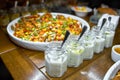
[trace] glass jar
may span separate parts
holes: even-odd
[[[98,26],[96,26],[92,29],[92,33],[93,32],[95,37],[94,42],[94,52],[97,53],[101,53],[99,52],[103,51],[104,48],[105,38],[104,34],[105,30],[104,25],[101,30],[100,28],[102,27]]]
[[[114,31],[105,31],[105,48],[108,48],[112,46],[115,33]]]
[[[14,7],[16,8],[12,8],[9,10],[9,14],[10,20],[11,21],[19,17],[20,17],[20,13],[19,12],[20,8],[18,7]]]
[[[65,49],[67,54],[68,60],[67,58],[67,63],[68,67],[78,67],[83,61],[83,57],[84,47],[81,45],[80,44],[77,40],[69,39],[71,40],[67,41],[66,45],[65,43]]]
[[[38,12],[49,12],[48,9],[47,5],[45,1],[46,0],[41,0],[41,1],[38,7]]]
[[[93,35],[91,31],[89,31],[89,32],[85,34],[84,38],[83,43],[85,49],[83,55],[83,59],[85,60],[92,59],[92,58],[94,54],[94,33]]]
[[[109,21],[107,25],[106,23],[105,30],[105,34],[104,32],[105,38],[105,48],[111,47],[112,45],[115,33],[115,29],[113,24],[110,22]]]
[[[21,7],[21,16],[30,15],[29,8],[30,7],[24,6],[26,7]]]
[[[9,17],[7,13],[8,12],[4,10],[0,10],[0,25],[2,28],[7,26],[9,22]]]
[[[38,12],[37,7],[38,9],[38,5],[31,5],[29,9],[29,10],[32,15],[36,15]]]
[[[51,46],[49,47],[48,48],[45,52],[45,60],[46,72],[47,72],[49,76],[54,77],[61,77],[67,70],[67,56],[64,50],[54,44],[48,46]]]
[[[96,36],[95,41],[94,52],[96,53],[100,53],[102,50],[103,52],[105,40],[101,35],[97,35],[99,36]]]

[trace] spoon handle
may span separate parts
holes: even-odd
[[[63,41],[61,45],[61,49],[63,45],[67,39],[70,34],[71,33],[67,30]]]
[[[78,42],[82,36],[87,29],[87,28],[86,24],[83,28],[81,33],[78,39]]]
[[[102,23],[100,29],[100,31],[107,20],[106,18],[103,18]]]
[[[109,22],[111,22],[111,18],[112,19],[110,15],[108,18]]]

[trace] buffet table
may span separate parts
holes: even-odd
[[[84,60],[82,64],[79,67],[75,68],[68,68],[64,75],[62,77],[58,78],[54,78],[47,75],[45,67],[44,58],[44,52],[40,51],[35,51],[26,49],[15,44],[10,40],[6,32],[1,27],[0,32],[0,36],[1,34],[0,41],[0,53],[1,59],[2,59],[4,63],[14,80],[102,80],[107,71],[114,63],[111,58],[111,47],[109,48],[105,48],[102,52],[98,54],[94,53],[94,57],[90,60]],[[114,38],[113,45],[118,44],[120,44],[120,24],[119,24],[116,30],[115,36]],[[87,20],[89,23],[89,17],[87,16],[87,17],[83,19]],[[92,25],[91,22],[90,25]]]

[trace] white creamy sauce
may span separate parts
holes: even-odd
[[[85,49],[81,46],[76,46],[75,48],[75,45],[71,46],[71,44],[69,45],[67,45],[67,52],[68,60],[66,61],[68,61],[67,65],[69,66],[67,67],[78,67],[83,61],[83,55],[82,54],[84,50]],[[77,45],[77,44],[76,43],[76,45]]]
[[[58,59],[54,60],[49,60],[46,55],[45,60],[46,70],[49,75],[53,77],[61,77],[67,69],[67,56],[62,59],[63,60]]]
[[[94,51],[96,53],[100,53],[102,50],[103,52],[104,46],[105,39],[101,37],[97,36],[95,40],[95,44]]]
[[[85,44],[84,48],[85,48],[83,55],[83,59],[85,60],[92,59],[92,58],[94,54],[94,42],[88,42],[90,43],[86,42],[88,43],[83,43]]]
[[[113,42],[114,36],[115,33],[112,31],[110,32],[106,31],[105,34],[105,46],[106,48],[111,47]]]

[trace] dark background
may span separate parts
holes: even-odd
[[[88,3],[88,7],[89,6],[92,8],[97,7],[95,8],[100,7],[100,5],[104,3],[105,4],[112,8],[115,8],[120,9],[120,1],[118,0],[76,0],[79,2],[87,2]],[[14,4],[15,0],[0,0],[0,9],[8,9],[14,6]],[[24,6],[25,5],[27,0],[16,0],[20,3],[17,4],[20,6]],[[41,0],[29,0],[30,2],[30,4],[36,4],[40,3]],[[51,1],[55,1],[53,0],[46,0],[44,1],[50,2]],[[65,1],[70,1],[68,0],[62,0]]]
[[[120,0],[77,0],[79,1],[88,2],[88,5],[93,8],[96,7],[100,7],[102,5],[100,4],[105,4],[112,8],[115,8],[120,9]]]

